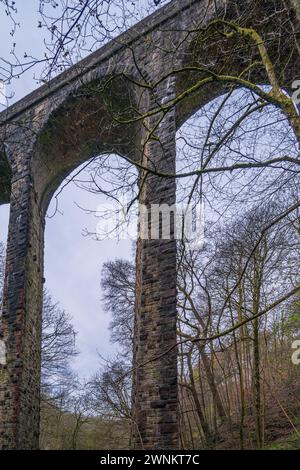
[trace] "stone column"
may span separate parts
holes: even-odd
[[[133,420],[132,447],[139,449],[173,449],[178,447],[177,377],[176,318],[176,244],[173,225],[171,232],[171,239],[162,239],[161,234],[158,239],[139,239],[137,249],[137,276],[133,390]],[[174,174],[176,153],[175,140],[175,113],[173,109],[167,114],[154,133],[154,139],[147,140],[144,149],[144,163],[163,172]],[[143,182],[144,173],[140,177],[141,184],[140,203],[150,209],[152,204],[174,205],[176,198],[176,185],[175,178],[165,179],[149,174]],[[170,79],[160,87],[153,107],[157,105],[157,99],[161,102],[171,99],[174,93],[174,82]],[[150,235],[153,221],[149,220],[148,228],[142,230]],[[159,116],[155,116],[148,125],[153,129]],[[145,138],[150,138],[148,133]]]
[[[37,449],[39,444],[40,381],[41,329],[42,299],[43,234],[43,224],[30,175],[19,175],[12,184],[10,215],[3,307],[0,319],[0,336],[2,353],[0,364],[0,449]]]

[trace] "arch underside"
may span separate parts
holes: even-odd
[[[43,212],[45,212],[54,193],[65,178],[75,169],[92,158],[103,154],[114,153],[135,160],[137,152],[139,129],[139,125],[130,122],[130,110],[134,105],[134,92],[122,78],[107,78],[93,82],[81,87],[69,94],[62,104],[52,113],[38,136],[33,153],[31,168],[36,192]]]
[[[211,72],[217,75],[240,77],[254,84],[271,84],[257,46],[251,38],[236,34],[230,38],[224,38],[215,28],[207,29],[204,24],[198,32],[194,32],[188,46],[184,45],[178,51],[180,66],[176,75],[176,95],[179,96],[197,84]],[[299,29],[296,13],[293,7],[293,3],[285,2],[286,8],[282,9],[282,0],[274,0],[271,6],[269,1],[252,1],[238,2],[232,1],[226,2],[226,9],[221,8],[219,14],[211,17],[212,24],[216,16],[244,28],[250,28],[256,31],[265,42],[266,47],[280,87],[289,92],[294,81],[300,78],[299,63],[299,41],[296,33]],[[214,99],[228,91],[233,86],[217,80],[198,88],[196,92],[187,95],[176,107],[176,123],[177,129],[198,110]]]

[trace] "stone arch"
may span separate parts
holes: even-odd
[[[51,96],[44,102],[26,116],[26,123],[31,122],[31,128],[18,135],[11,147],[10,154],[15,156],[15,170],[12,187],[9,235],[0,337],[6,347],[8,359],[7,364],[0,365],[0,397],[6,392],[5,412],[0,419],[1,445],[5,448],[38,448],[39,442],[40,367],[41,357],[41,323],[43,278],[45,214],[52,195],[66,176],[82,163],[97,155],[105,153],[117,153],[133,159],[139,144],[139,128],[122,122],[128,118],[129,110],[134,106],[135,92],[122,78],[109,76],[73,88],[66,96]]]
[[[94,156],[106,153],[116,153],[134,160],[138,147],[138,128],[136,124],[119,122],[129,118],[128,110],[134,106],[135,94],[134,88],[129,86],[129,81],[121,77],[110,77],[96,80],[73,90],[66,98],[50,115],[37,137],[31,161],[31,171],[38,200],[44,214],[53,194],[65,177],[77,167]]]
[[[274,67],[280,86],[289,93],[293,81],[299,78],[299,72],[297,64],[299,63],[299,46],[287,35],[279,34],[280,24],[286,24],[297,29],[297,22],[294,4],[287,2],[286,10],[282,11],[280,0],[276,0],[271,8],[268,1],[248,2],[220,2],[219,9],[217,17],[244,27],[255,29],[266,42],[267,50]],[[208,35],[205,29],[208,23],[216,20],[216,13],[207,14],[207,20],[205,24],[192,34],[178,54],[179,68],[184,70],[176,78],[176,92],[177,96],[194,85],[205,76],[203,72],[188,69],[195,67],[209,68],[212,72],[237,77],[243,72],[251,62],[260,61],[260,56],[256,45],[244,37],[237,35],[231,38],[220,37],[222,36],[213,30]],[[222,94],[229,88],[226,84],[216,83],[206,85],[197,92],[192,94],[176,106],[176,124],[178,128],[200,108]],[[265,70],[261,67],[255,67],[247,71],[246,78],[256,84],[262,84],[269,83]],[[270,14],[270,20],[266,19]]]

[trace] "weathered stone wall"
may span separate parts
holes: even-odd
[[[139,239],[137,249],[137,287],[135,329],[133,408],[134,425],[132,429],[132,447],[137,448],[173,449],[178,447],[177,371],[176,322],[176,244],[174,237],[174,223],[170,231],[170,240],[151,239],[151,230],[155,223],[158,229],[159,222],[151,219],[150,209],[152,204],[173,206],[176,201],[176,178],[160,179],[153,175],[148,175],[146,181],[144,171],[140,176],[140,202],[148,211],[148,217],[141,217],[139,230],[145,239]],[[145,143],[143,165],[159,171],[175,174],[176,168],[176,147],[175,138],[176,130],[174,108],[160,123],[155,132],[157,140],[149,140],[148,134],[144,132]],[[169,77],[158,88],[148,104],[149,110],[164,102],[175,98],[175,78]],[[147,66],[152,64],[152,77],[160,77],[166,74],[165,66],[167,59],[164,54],[154,51],[148,58]],[[156,129],[157,117],[146,120],[150,129]]]
[[[262,34],[272,35],[272,31],[281,21],[297,26],[297,21],[288,9],[284,13],[276,6],[280,2],[220,0],[213,2],[206,0],[175,0],[118,38],[19,102],[0,115],[0,141],[5,143],[5,152],[0,153],[0,203],[7,202],[9,193],[11,206],[4,299],[0,328],[0,338],[6,345],[7,365],[0,365],[0,449],[38,448],[41,316],[42,300],[44,218],[47,206],[54,192],[65,176],[95,153],[116,152],[134,160],[142,157],[144,165],[155,164],[159,170],[170,172],[175,170],[175,130],[194,112],[205,103],[222,92],[221,88],[210,89],[192,95],[174,109],[170,110],[155,131],[160,140],[151,138],[141,122],[125,125],[114,120],[113,115],[124,116],[124,109],[135,106],[147,111],[180,93],[198,77],[188,72],[172,76],[172,71],[186,65],[211,63],[221,70],[236,74],[244,68],[247,58],[237,55],[234,60],[220,62],[219,43],[204,47],[198,43],[194,32],[186,36],[186,31],[204,24],[216,14],[215,7],[228,18],[242,17],[245,24],[251,24],[259,29]],[[176,242],[172,240],[139,240],[137,254],[137,289],[134,357],[135,361],[133,402],[135,423],[132,434],[132,445],[136,448],[174,448],[178,446],[176,321]],[[294,46],[289,38],[283,38],[270,52],[280,76],[282,86],[288,88],[292,80],[299,78],[299,56],[294,57]],[[171,205],[175,202],[176,186],[174,178],[162,179],[151,175],[143,183],[139,200],[146,205],[167,203]],[[153,92],[148,85],[154,84],[165,74],[171,74]],[[271,21],[263,22],[264,9],[272,10]],[[134,83],[138,81],[148,86],[141,88]],[[154,126],[156,117],[146,123]],[[263,82],[264,76],[253,77]],[[221,46],[230,49],[230,42]],[[287,65],[285,57],[292,58]]]
[[[43,229],[44,221],[36,200],[36,196],[28,168],[30,156],[30,144],[26,150],[15,147],[14,164],[15,175],[12,182],[9,229],[6,264],[6,277],[4,291],[4,300],[1,319],[1,338],[4,342],[6,351],[6,365],[1,366],[0,375],[0,436],[1,448],[5,449],[22,448],[38,448],[39,436],[39,408],[41,336],[42,284],[43,268]]]

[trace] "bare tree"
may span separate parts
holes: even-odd
[[[131,376],[128,362],[122,361],[121,357],[107,362],[103,370],[94,376],[91,383],[92,385],[91,390],[95,411],[105,418],[108,419],[121,419],[131,421],[132,417],[131,412]]]
[[[65,384],[72,378],[72,370],[70,362],[78,353],[76,346],[76,333],[73,326],[71,316],[59,307],[59,304],[54,302],[49,293],[45,290],[43,305],[42,336],[42,391],[47,396],[55,396],[61,394]]]
[[[50,294],[45,289],[43,297],[42,337],[41,355],[42,383],[42,391],[44,398],[49,399],[51,395],[53,398],[57,393],[60,394],[64,385],[72,376],[70,361],[78,354],[76,346],[76,332],[72,323],[72,319],[70,315],[61,309],[58,302],[54,302]],[[4,279],[5,257],[5,247],[3,243],[0,243],[0,305],[2,301],[2,292]]]
[[[132,262],[126,260],[118,259],[114,261],[107,262],[103,265],[101,285],[104,293],[103,299],[106,311],[110,313],[112,318],[110,325],[111,335],[111,340],[121,346],[125,352],[131,355],[133,346],[133,324],[135,304],[135,268]]]

